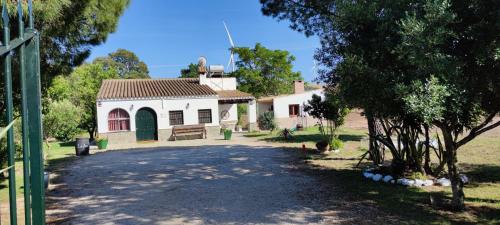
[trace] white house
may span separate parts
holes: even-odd
[[[257,100],[257,108],[258,116],[266,112],[273,112],[279,128],[293,128],[298,126],[296,125],[302,125],[303,127],[307,127],[316,125],[318,121],[309,115],[304,111],[304,107],[314,94],[324,97],[324,91],[322,87],[316,87],[309,90],[305,90],[304,83],[303,81],[294,81],[294,94],[275,96],[264,97]]]
[[[236,78],[218,77],[207,77],[206,73],[197,78],[157,79],[136,79],[104,80],[97,97],[97,123],[99,136],[108,138],[110,143],[123,143],[141,141],[165,141],[171,139],[173,126],[178,126],[204,124],[208,136],[218,135],[221,127],[234,128],[237,122],[237,103],[248,103],[248,120],[250,124],[250,129],[256,128],[256,103],[254,97],[249,94],[236,90]]]

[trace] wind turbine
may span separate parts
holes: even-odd
[[[231,66],[231,70],[229,71],[233,72],[235,71],[235,67],[234,52],[233,48],[235,48],[235,46],[229,31],[227,26],[225,22],[223,21],[222,21],[228,37],[231,47],[230,56],[227,68],[229,69]]]
[[[313,60],[313,65],[312,70],[313,76],[317,74],[318,64],[318,63],[314,58]]]

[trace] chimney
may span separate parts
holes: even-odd
[[[301,80],[297,80],[295,81],[294,82],[294,93],[296,94],[300,94],[305,92],[304,83],[305,82]]]

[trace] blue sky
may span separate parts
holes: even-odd
[[[152,77],[157,78],[170,78],[179,76],[180,70],[189,64],[197,62],[198,57],[204,55],[207,59],[209,64],[222,64],[226,67],[229,59],[229,43],[222,23],[223,19],[228,26],[236,46],[243,47],[253,47],[257,42],[262,43],[266,48],[287,50],[297,58],[294,64],[294,71],[300,71],[305,80],[310,81],[314,79],[313,70],[313,58],[314,50],[320,45],[316,37],[307,38],[301,33],[291,30],[287,21],[280,22],[270,17],[263,16],[260,10],[260,3],[256,0],[132,0],[131,4],[120,19],[117,31],[109,36],[108,40],[103,44],[93,48],[89,62],[96,57],[103,56],[121,47],[135,52],[148,66]]]

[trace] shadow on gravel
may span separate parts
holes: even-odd
[[[225,224],[323,224],[333,220],[351,223],[365,220],[374,208],[355,202],[345,202],[342,195],[332,182],[323,183],[323,175],[318,179],[316,172],[304,172],[300,154],[280,148],[236,145],[169,147],[110,151],[76,159],[59,170],[61,177],[55,180],[57,188],[47,193],[48,217],[48,224],[175,224],[198,223]]]

